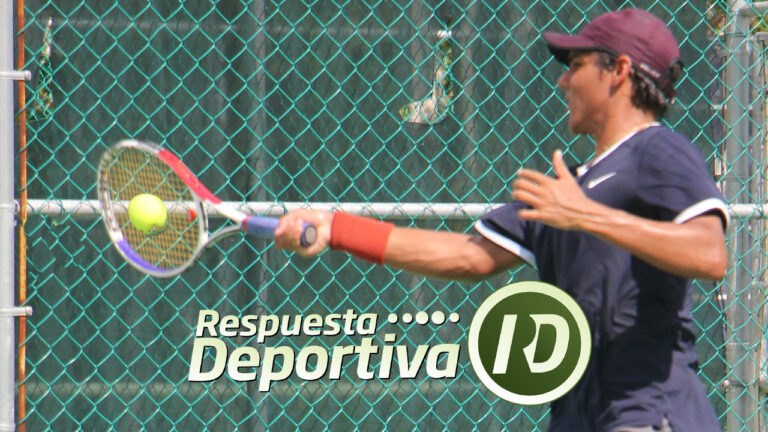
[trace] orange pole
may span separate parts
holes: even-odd
[[[18,276],[19,284],[18,293],[20,305],[25,305],[27,298],[27,273],[25,225],[27,218],[27,158],[26,147],[27,143],[26,116],[26,84],[24,80],[19,80],[17,89],[19,113],[17,118],[19,135],[19,192],[20,204],[18,220]],[[22,315],[19,319],[18,340],[19,345],[17,359],[18,381],[17,420],[19,432],[25,432],[26,402],[26,390],[25,386],[26,374],[26,317]],[[24,0],[17,0],[16,4],[17,12],[17,70],[23,70],[25,66],[25,42],[23,30],[25,26],[24,5]]]

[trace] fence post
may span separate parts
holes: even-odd
[[[0,174],[0,250],[0,431],[15,431],[15,353],[16,353],[14,316],[15,292],[14,261],[15,253],[14,230],[15,221],[14,186],[14,106],[13,79],[0,76],[0,165]],[[0,72],[12,72],[14,68],[14,1],[0,1]]]
[[[759,270],[750,267],[755,255],[760,253],[760,248],[756,246],[761,230],[760,225],[735,219],[729,228],[729,273],[726,279],[728,296],[726,300],[727,338],[725,342],[725,352],[728,369],[725,385],[728,408],[726,419],[727,431],[759,430],[760,417],[759,413],[760,395],[758,384],[759,368],[759,345],[762,335],[756,316],[762,296],[761,292]],[[753,65],[749,46],[750,18],[754,15],[753,4],[740,0],[730,0],[731,19],[725,32],[728,51],[731,57],[726,63],[725,78],[727,98],[725,108],[725,122],[729,129],[725,139],[724,158],[726,162],[724,193],[730,204],[743,204],[762,200],[760,194],[762,180],[761,167],[764,160],[759,134],[751,130],[752,86],[749,79]]]

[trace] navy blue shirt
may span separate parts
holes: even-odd
[[[583,378],[573,390],[552,404],[550,431],[588,431],[609,430],[621,426],[661,425],[665,415],[675,431],[720,431],[719,423],[697,375],[698,365],[694,349],[695,336],[691,313],[691,281],[665,272],[619,248],[585,232],[559,230],[540,223],[521,220],[517,213],[525,204],[513,202],[487,213],[474,225],[478,233],[537,267],[540,279],[566,290],[579,304],[589,320],[593,335],[593,351],[590,364]],[[728,223],[727,208],[699,151],[689,140],[665,127],[656,125],[640,131],[604,152],[593,164],[572,169],[581,188],[589,198],[614,208],[649,219],[681,223],[706,213],[718,213]]]

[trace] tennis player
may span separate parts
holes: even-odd
[[[574,35],[544,33],[543,38],[554,57],[568,67],[557,82],[569,107],[569,127],[574,133],[592,136],[596,144],[595,156],[584,165],[568,168],[559,150],[552,156],[555,178],[525,168],[518,173],[512,192],[513,201],[481,217],[475,224],[476,235],[402,228],[383,222],[339,212],[295,211],[283,217],[277,230],[277,246],[313,256],[330,246],[370,261],[434,277],[476,280],[525,263],[536,266],[541,280],[560,287],[574,297],[590,320],[594,343],[590,366],[579,384],[565,396],[552,403],[550,431],[716,431],[721,429],[698,376],[694,327],[691,315],[691,278],[723,279],[727,264],[724,229],[728,222],[727,208],[699,151],[690,141],[659,123],[674,95],[674,84],[682,69],[677,41],[663,22],[646,11],[631,9],[603,14]],[[318,226],[319,241],[305,250],[297,242],[304,220]]]

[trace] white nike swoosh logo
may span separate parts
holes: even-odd
[[[599,184],[611,178],[616,175],[616,172],[611,172],[594,179],[593,179],[588,182],[587,187],[588,189],[592,189],[598,185]]]

